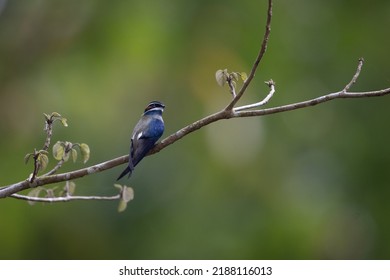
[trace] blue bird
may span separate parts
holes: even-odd
[[[132,134],[130,147],[129,160],[128,166],[126,168],[120,175],[117,180],[121,179],[124,176],[129,173],[129,177],[130,177],[135,167],[147,154],[154,146],[157,141],[162,135],[164,131],[164,122],[162,118],[162,114],[165,107],[165,105],[158,101],[153,101],[148,104],[145,110],[135,127]]]

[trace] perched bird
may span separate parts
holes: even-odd
[[[135,167],[146,155],[154,146],[157,141],[162,135],[164,131],[164,123],[162,118],[162,114],[165,107],[165,105],[158,101],[153,101],[148,104],[145,110],[135,127],[132,134],[130,147],[129,160],[128,166],[126,168],[120,175],[117,180],[121,179],[124,176],[129,173],[129,177],[130,177]]]

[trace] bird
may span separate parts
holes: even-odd
[[[132,133],[130,147],[129,160],[128,165],[125,170],[121,173],[117,179],[118,180],[128,174],[128,178],[130,178],[135,166],[141,161],[154,146],[155,144],[162,135],[164,131],[164,122],[162,116],[165,106],[164,104],[158,101],[153,101],[148,104],[143,113],[140,119],[134,128]]]

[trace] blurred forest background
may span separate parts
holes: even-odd
[[[129,181],[120,181],[134,188],[135,198],[124,213],[117,213],[117,202],[78,202],[30,205],[26,202],[9,198],[0,200],[0,259],[390,259],[390,160],[390,97],[379,98],[337,100],[314,107],[265,117],[236,119],[218,122],[193,133],[142,162]],[[164,117],[167,126],[163,138],[186,125],[224,107],[231,98],[226,88],[220,88],[215,81],[215,71],[219,69],[249,73],[263,36],[268,1],[199,0],[139,1],[68,0],[58,1],[43,0],[13,1],[0,0],[0,186],[24,180],[32,171],[32,163],[25,165],[23,159],[26,154],[42,147],[45,139],[43,113],[59,112],[68,119],[69,128],[55,124],[52,143],[61,140],[87,143],[91,149],[90,165],[127,154],[131,130],[150,100],[162,100],[166,105]],[[352,91],[367,91],[389,87],[390,43],[390,4],[388,0],[365,1],[275,0],[271,37],[265,57],[253,82],[239,105],[259,101],[269,92],[264,82],[272,78],[276,83],[276,94],[266,107],[277,106],[312,98],[344,88],[354,74],[359,56],[366,58],[363,70]],[[124,165],[105,172],[77,180],[77,195],[115,195],[114,181]],[[85,166],[80,162],[66,164],[61,171],[73,170]],[[50,166],[56,162],[50,154]]]

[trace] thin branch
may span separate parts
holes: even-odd
[[[47,202],[45,203],[52,202],[50,203],[57,202],[65,202],[79,200],[116,200],[120,199],[120,194],[119,194],[112,196],[75,196],[55,197],[50,198],[48,197],[32,197],[24,195],[17,194],[13,194],[9,197],[12,197],[16,199],[24,200],[32,202]]]
[[[230,77],[227,81],[229,88],[230,92],[232,95],[233,99],[236,98],[237,95],[235,90],[235,86],[234,86],[232,78]]]
[[[60,120],[64,126],[67,126],[66,119],[56,112],[53,112],[53,113],[49,115],[44,113],[45,121],[44,131],[46,132],[46,138],[43,147],[39,152],[35,149],[34,150],[33,156],[34,162],[34,169],[32,174],[30,175],[29,180],[30,183],[33,183],[38,173],[42,166],[40,161],[39,160],[39,156],[40,158],[42,153],[47,153],[48,150],[50,145],[53,131],[53,125],[56,120]],[[46,174],[47,175],[55,173],[62,165],[62,163],[58,165],[54,168],[54,169]]]
[[[359,58],[357,69],[353,77],[349,83],[347,84],[343,90],[344,93],[348,92],[348,91],[353,84],[356,83],[357,80],[360,74],[364,61],[364,59],[363,58]]]
[[[257,70],[258,66],[264,55],[266,51],[269,38],[271,30],[272,10],[273,5],[272,0],[269,0],[268,3],[267,19],[266,24],[265,31],[260,50],[249,75],[247,79],[245,81],[242,87],[236,96],[225,109],[229,111],[233,109],[234,105],[238,102],[244,93],[254,77]]]
[[[313,106],[330,101],[335,99],[346,98],[358,98],[377,97],[386,95],[390,93],[390,88],[380,90],[376,91],[362,92],[349,92],[345,94],[344,90],[337,92],[332,93],[325,95],[312,99],[301,102],[286,105],[265,109],[260,110],[246,111],[236,112],[233,117],[250,117],[267,115],[290,111],[300,109],[307,107]]]
[[[266,82],[265,83],[270,87],[270,91],[268,95],[261,101],[256,103],[243,106],[232,109],[236,112],[246,110],[262,106],[269,102],[275,92],[275,84],[273,80],[271,79],[270,81]]]
[[[38,159],[39,153],[37,153],[36,149],[34,149],[34,153],[33,157],[34,165],[33,173],[31,175],[29,179],[29,182],[32,183],[34,181],[39,170],[38,164],[39,165]]]
[[[58,161],[54,168],[52,169],[48,172],[41,176],[49,176],[55,174],[62,166],[65,161],[63,157],[62,159]]]
[[[53,128],[53,124],[54,122],[52,118],[46,118],[45,121],[45,125],[44,129],[46,132],[46,137],[44,145],[42,149],[46,151],[47,151],[50,145],[52,134]]]

